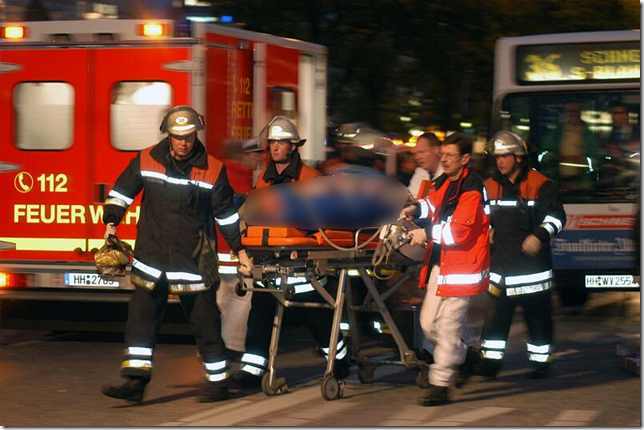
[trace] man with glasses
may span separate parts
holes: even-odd
[[[441,164],[447,179],[440,188],[415,204],[403,209],[401,216],[407,218],[431,219],[431,224],[424,229],[417,229],[410,232],[412,245],[428,244],[427,264],[421,272],[421,284],[425,284],[428,271],[427,291],[421,310],[420,321],[424,334],[434,345],[434,362],[429,368],[429,388],[425,389],[418,403],[424,406],[442,405],[448,402],[448,390],[466,356],[468,339],[462,339],[467,323],[467,313],[470,297],[487,291],[489,283],[489,212],[481,179],[473,172],[468,169],[472,151],[472,140],[464,134],[456,133],[449,136],[441,146]]]

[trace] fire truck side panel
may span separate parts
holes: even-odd
[[[91,192],[89,205],[101,205],[118,176],[140,149],[156,144],[161,134],[144,139],[130,150],[125,150],[115,135],[116,127],[120,128],[119,133],[131,134],[132,139],[139,137],[137,128],[144,126],[157,131],[164,113],[170,106],[181,104],[190,104],[190,72],[167,70],[166,66],[190,60],[191,50],[186,47],[132,47],[97,49],[91,52],[91,108],[92,108],[89,168]],[[136,225],[141,196],[139,195],[130,207],[118,230],[119,236],[132,242],[136,236]],[[118,93],[121,86],[136,83],[147,86],[138,91],[141,102],[150,104],[147,106],[122,104],[118,99],[122,94]],[[100,247],[103,243],[104,225],[100,222],[91,224],[89,250]],[[165,92],[159,94],[155,87],[156,83],[169,91],[169,98],[164,98]],[[148,115],[147,107],[152,107],[152,117],[141,118],[142,115]],[[125,134],[120,140],[127,139]],[[126,144],[132,143],[126,140]]]
[[[0,217],[0,240],[16,243],[16,250],[3,251],[2,259],[81,261],[91,259],[91,255],[86,254],[88,227],[92,222],[96,208],[87,207],[87,197],[89,193],[87,164],[88,150],[88,77],[87,73],[88,51],[83,49],[15,49],[0,51],[0,62],[17,65],[19,69],[0,75],[0,158],[22,166],[16,172],[0,175],[0,186],[4,202]]]

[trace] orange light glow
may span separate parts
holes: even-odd
[[[165,35],[165,26],[161,24],[144,24],[143,27],[143,35],[149,37],[157,37]]]
[[[4,38],[13,39],[20,39],[24,38],[25,34],[25,28],[21,26],[8,26],[4,28],[3,34]]]

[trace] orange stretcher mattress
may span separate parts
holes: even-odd
[[[290,246],[313,247],[331,247],[322,234],[318,232],[311,234],[305,231],[293,228],[274,228],[256,226],[252,226],[248,228],[246,237],[242,237],[242,244],[246,246]],[[324,232],[332,243],[338,246],[347,247],[351,247],[355,245],[354,239],[355,233],[349,231],[325,230]],[[361,233],[358,238],[360,245],[372,236],[372,233]],[[373,240],[366,248],[375,248],[377,245],[377,240]]]

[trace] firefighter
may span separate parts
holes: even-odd
[[[301,139],[294,123],[284,116],[277,116],[260,132],[259,141],[260,146],[264,141],[269,153],[269,163],[258,176],[256,188],[320,177],[320,172],[302,162],[298,149],[305,143],[305,139]],[[276,309],[275,299],[269,294],[257,293],[252,295],[252,304],[248,324],[246,343],[246,352],[242,357],[240,371],[234,375],[234,381],[243,386],[260,386],[262,376],[267,370],[270,342],[272,334],[272,323]],[[294,308],[293,310],[299,320],[304,320],[328,360],[329,344],[333,315],[328,309],[302,308]],[[348,376],[350,366],[347,346],[341,334],[336,348],[335,376],[340,380]],[[321,301],[319,294],[314,291],[314,287],[304,279],[295,278],[288,281],[293,284],[296,294],[294,301]],[[322,277],[319,281],[323,284],[331,284],[330,278]]]
[[[490,200],[493,235],[491,268],[489,292],[494,304],[489,310],[482,333],[481,350],[483,358],[481,370],[483,375],[494,378],[500,369],[504,358],[508,336],[516,305],[522,306],[527,324],[529,341],[527,345],[528,358],[534,369],[528,377],[539,378],[548,377],[553,333],[551,298],[551,289],[553,278],[550,250],[550,240],[562,230],[567,219],[555,185],[545,176],[528,166],[526,142],[517,135],[507,131],[499,131],[488,143],[493,146],[493,153],[498,171],[484,182]]]
[[[204,128],[203,117],[189,106],[176,106],[167,113],[159,129],[169,135],[152,147],[142,150],[119,176],[105,203],[103,221],[106,225],[105,235],[116,234],[116,228],[137,195],[143,191],[131,280],[135,287],[129,306],[125,335],[126,347],[121,365],[122,384],[103,387],[102,391],[106,396],[137,402],[142,401],[146,385],[152,374],[154,348],[169,294],[178,294],[184,312],[191,326],[205,370],[209,390],[198,398],[202,402],[218,401],[228,397],[228,364],[220,332],[220,317],[215,300],[215,292],[219,284],[214,227],[215,220],[231,248],[239,257],[241,272],[249,273],[251,263],[241,244],[237,209],[233,202],[233,190],[229,184],[226,170],[222,163],[208,154],[197,136],[197,131]]]
[[[466,332],[467,312],[471,296],[487,292],[489,281],[489,219],[486,211],[483,183],[478,176],[467,168],[471,158],[472,142],[465,134],[457,133],[449,136],[442,145],[440,153],[442,166],[447,179],[440,188],[416,204],[405,207],[401,216],[409,219],[413,216],[422,219],[431,219],[432,223],[425,228],[410,231],[412,245],[428,244],[426,265],[421,272],[421,287],[428,286],[420,316],[420,323],[425,335],[434,345],[433,360],[429,372],[429,387],[425,388],[418,404],[424,406],[434,406],[449,403],[448,391],[466,357],[468,340],[461,337]],[[429,271],[429,283],[425,282]]]

